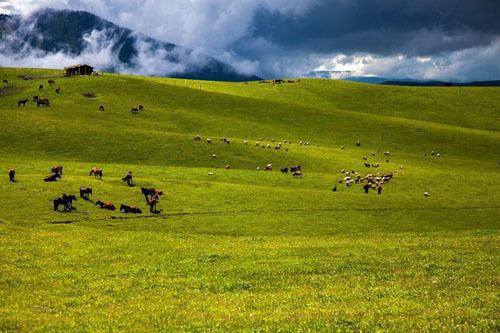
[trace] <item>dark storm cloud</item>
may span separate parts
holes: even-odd
[[[323,1],[312,7],[306,15],[291,17],[278,12],[272,12],[262,9],[257,11],[253,21],[251,33],[246,38],[253,39],[261,37],[276,45],[295,50],[306,49],[312,52],[325,53],[341,52],[345,53],[364,52],[381,55],[402,54],[413,56],[422,56],[433,55],[443,52],[460,50],[468,48],[489,45],[500,33],[500,0],[421,0],[415,1],[387,0],[345,1]],[[239,46],[244,44],[241,40]]]

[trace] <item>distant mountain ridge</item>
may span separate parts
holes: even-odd
[[[47,9],[36,13],[27,18],[16,16],[0,15],[0,53],[5,57],[18,58],[21,62],[24,57],[33,57],[35,61],[48,55],[61,54],[67,59],[88,59],[88,64],[96,66],[99,71],[119,72],[193,79],[224,81],[239,81],[256,80],[261,79],[254,75],[248,75],[237,72],[232,66],[208,56],[167,42],[163,42],[118,26],[89,12],[79,11]],[[99,61],[96,65],[92,60]],[[63,66],[72,64],[59,64]]]
[[[365,83],[386,85],[409,86],[432,86],[436,87],[441,86],[455,86],[474,87],[472,86],[493,87],[500,86],[500,80],[466,82],[450,81],[428,80],[423,80],[407,78],[399,79],[392,79],[374,76],[352,76],[353,72],[351,71],[340,71],[319,70],[313,71],[303,76],[305,78],[313,78],[332,79]]]

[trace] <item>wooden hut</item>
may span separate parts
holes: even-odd
[[[66,76],[74,76],[87,75],[91,75],[95,69],[91,66],[86,64],[80,64],[71,66],[63,68],[66,72]]]

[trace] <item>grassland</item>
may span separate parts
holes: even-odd
[[[0,78],[10,82],[0,87],[0,169],[6,172],[0,182],[0,331],[207,331],[499,331],[500,222],[499,213],[500,90],[496,88],[436,88],[395,87],[317,80],[281,85],[205,82],[106,74],[98,77],[55,78],[60,95],[43,80],[21,80],[17,76],[32,72],[50,75],[51,71],[23,69],[0,69]],[[51,200],[65,193],[76,194],[82,185],[94,188],[93,199],[141,206],[146,213],[136,216],[100,210],[89,202],[77,201],[75,212],[54,213]],[[342,169],[362,172],[401,171],[379,194],[364,194],[360,186],[338,185]],[[157,214],[148,213],[139,187],[152,185],[165,191]],[[64,164],[63,179],[52,184],[41,181],[53,165]],[[37,107],[33,102],[19,108],[16,101],[36,95],[50,98],[50,108]],[[279,167],[300,164],[304,171],[303,180],[279,173]],[[255,146],[261,136],[265,143],[292,140],[279,151]],[[88,170],[96,165],[105,171],[102,182],[88,176]],[[137,186],[129,189],[120,179],[131,169]],[[18,183],[9,183],[6,170],[16,168]],[[380,169],[364,169],[362,156],[372,163],[381,163]],[[274,172],[255,171],[269,163],[274,164]],[[132,115],[130,107],[144,104],[144,111]],[[298,146],[299,141],[311,141],[311,146]],[[229,138],[231,145],[219,141],[219,137]],[[94,93],[96,98],[85,98],[83,93]],[[196,134],[204,139],[198,143],[192,139]],[[389,164],[383,153],[390,150]],[[46,89],[37,91],[42,82]]]

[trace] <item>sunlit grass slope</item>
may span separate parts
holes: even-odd
[[[280,85],[192,81],[109,74],[95,77],[55,78],[56,86],[48,86],[47,79],[23,80],[17,76],[29,73],[49,75],[58,71],[22,69],[0,69],[0,102],[0,169],[5,173],[0,182],[0,331],[172,330],[283,331],[420,331],[424,330],[498,331],[499,279],[499,212],[500,90],[496,88],[424,88],[381,86],[325,80],[308,80]],[[136,215],[100,210],[90,202],[78,200],[72,213],[53,212],[51,200],[63,194],[78,194],[79,186],[93,187],[92,199],[140,206],[145,213]],[[359,184],[349,187],[338,182],[346,176],[341,170],[370,173],[399,171],[378,196],[375,191],[365,194]],[[158,204],[159,214],[149,214],[140,186],[153,186],[166,192]],[[63,179],[49,184],[42,181],[56,163],[64,165]],[[278,168],[301,164],[303,179],[280,173]],[[50,108],[38,107],[31,101],[34,95],[50,98]],[[102,182],[87,174],[94,165],[104,170]],[[136,187],[128,187],[120,180],[131,169]],[[8,183],[7,170],[15,167],[17,183]],[[141,103],[145,109],[134,115],[129,109]],[[365,168],[363,155],[370,164],[380,163],[380,168]],[[17,107],[17,101],[30,98],[25,107]],[[267,163],[273,163],[273,172],[262,171]],[[266,145],[277,146],[280,141],[283,149],[261,148]]]

